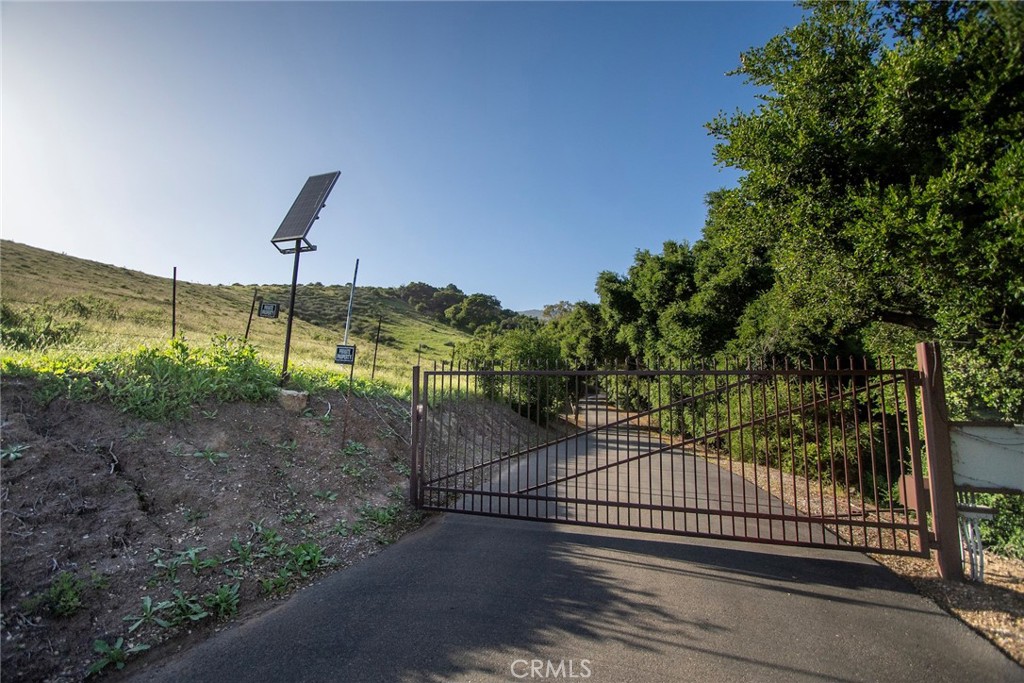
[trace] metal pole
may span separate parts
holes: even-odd
[[[358,272],[359,263],[359,259],[356,259],[354,273],[350,291],[350,296],[347,313],[344,340],[343,344],[348,345],[350,324],[353,307],[354,294]]]
[[[375,376],[376,362],[382,323],[383,316],[379,317],[377,332],[376,332],[374,352],[372,365],[371,376],[371,380],[373,380]]]
[[[297,239],[295,245],[295,255],[291,288],[289,308],[286,329],[286,334],[283,365],[281,379],[282,387],[288,378],[288,364],[294,311],[296,295],[297,279],[301,249],[301,240]]]
[[[172,285],[172,340],[176,335],[176,300],[177,278],[177,268],[173,266]]]
[[[410,470],[410,481],[409,488],[410,502],[413,507],[419,508],[421,504],[419,493],[419,465],[418,458],[420,431],[419,425],[420,381],[420,368],[418,363],[413,369],[411,401]]]
[[[246,329],[245,333],[244,338],[247,342],[248,338],[250,329],[254,311],[256,306],[258,290],[257,286],[254,290],[254,296],[249,315]]]

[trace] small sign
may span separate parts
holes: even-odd
[[[337,345],[335,359],[335,363],[342,364],[354,365],[355,360],[356,348],[354,345]]]
[[[278,318],[280,307],[279,303],[261,302],[259,306],[258,316],[262,318]]]

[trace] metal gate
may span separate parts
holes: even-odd
[[[414,372],[411,494],[415,505],[427,509],[702,537],[922,556],[929,555],[927,519],[907,507],[906,500],[924,500],[917,408],[918,371],[825,361],[794,366],[706,366],[668,369],[538,370],[449,366]]]

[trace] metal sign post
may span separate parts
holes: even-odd
[[[320,210],[325,206],[325,201],[341,173],[335,172],[309,177],[271,241],[281,254],[295,254],[289,304],[281,382],[282,386],[287,380],[290,345],[295,303],[300,254],[305,251],[315,251],[317,247],[308,241],[307,237],[313,223],[318,219]],[[294,242],[294,246],[282,248],[281,244],[290,244]]]

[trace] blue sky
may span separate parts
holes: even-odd
[[[736,173],[713,166],[713,141],[702,126],[719,112],[756,107],[755,90],[727,72],[737,67],[740,53],[799,22],[800,11],[789,3],[697,2],[653,3],[2,3],[2,236],[19,242],[168,277],[176,265],[181,279],[206,283],[285,283],[291,279],[291,257],[279,255],[269,241],[308,176],[338,170],[342,174],[309,237],[319,250],[302,256],[300,282],[350,282],[354,261],[360,259],[359,285],[392,286],[415,280],[496,295],[506,307],[521,310],[565,300],[595,300],[594,282],[600,270],[626,271],[637,249],[659,250],[664,240],[697,240],[704,220],[706,192],[735,183]]]

